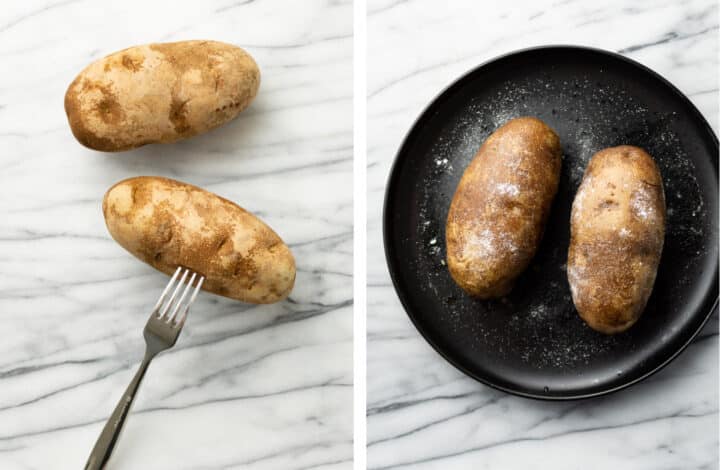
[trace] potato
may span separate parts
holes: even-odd
[[[89,65],[71,83],[65,95],[65,109],[72,132],[80,143],[92,149],[104,151],[122,151],[153,143],[168,143],[199,134],[228,122],[249,105],[257,93],[260,81],[259,70],[253,58],[241,48],[215,41],[184,41],[172,43],[158,43],[133,47],[109,55]]]
[[[504,296],[511,290],[515,280],[526,268],[536,252],[553,199],[557,191],[561,166],[561,149],[559,139],[555,132],[539,119],[528,117],[512,119],[489,136],[463,174],[451,203],[446,226],[447,263],[452,277],[459,286],[473,296],[483,299]]]
[[[117,183],[107,191],[103,203],[103,211],[109,232],[118,243],[135,256],[166,274],[172,274],[178,266],[186,267],[206,277],[202,289],[224,296],[251,303],[272,303],[286,298],[293,287],[296,272],[294,259],[289,249],[273,230],[252,214],[230,201],[192,185],[161,177],[135,177]]]
[[[640,148],[629,146],[620,146],[602,150],[594,155],[590,161],[572,206],[571,221],[571,237],[568,256],[567,273],[574,303],[581,318],[594,330],[608,334],[625,331],[637,321],[644,309],[653,287],[663,246],[665,227],[665,201],[661,176],[653,158]]]

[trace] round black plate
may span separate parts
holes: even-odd
[[[645,378],[675,358],[702,328],[718,302],[718,141],[705,119],[682,93],[652,70],[617,54],[587,48],[558,46],[523,50],[493,60],[468,73],[442,92],[419,117],[398,153],[388,182],[384,212],[384,241],[389,270],[401,301],[418,330],[443,357],[467,374],[488,385],[523,396],[550,399],[576,399],[613,392]],[[509,119],[526,115],[540,117],[560,135],[564,157],[560,186],[542,242],[535,259],[506,298],[492,301],[473,300],[452,281],[445,264],[445,224],[449,205],[462,173],[488,135]],[[594,332],[578,317],[572,302],[566,275],[570,206],[589,158],[600,149],[622,144],[636,145],[647,150],[658,162],[664,180],[668,212],[665,245],[654,290],[643,316],[629,331],[611,337]]]

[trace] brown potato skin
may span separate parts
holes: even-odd
[[[559,138],[555,132],[538,118],[522,117],[509,121],[489,136],[463,174],[451,203],[446,226],[447,262],[451,276],[459,286],[472,296],[483,299],[501,297],[510,292],[517,277],[527,268],[537,249],[558,186],[561,166],[561,148]]]
[[[256,217],[234,203],[215,194],[192,185],[161,177],[135,177],[117,183],[108,190],[103,201],[103,211],[107,227],[112,237],[123,247],[136,257],[170,276],[179,265],[193,270],[206,277],[202,288],[210,292],[246,302],[261,304],[277,302],[287,297],[293,288],[296,272],[294,258],[288,247],[272,229]]]
[[[588,165],[572,206],[571,221],[571,236],[568,257],[567,272],[574,303],[581,318],[594,330],[607,334],[623,332],[632,326],[642,314],[653,287],[664,242],[666,210],[662,179],[657,166],[651,156],[642,149],[631,146],[620,146],[602,150],[594,155]]]
[[[109,55],[87,66],[74,80],[67,89],[64,102],[66,114],[73,134],[80,143],[92,149],[111,152],[127,150],[151,143],[169,143],[205,132],[234,118],[249,105],[257,93],[260,81],[260,72],[253,58],[241,48],[220,42],[195,40],[170,43],[157,43],[132,47]]]

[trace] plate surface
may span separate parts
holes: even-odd
[[[384,212],[385,252],[391,276],[401,301],[418,330],[441,355],[466,374],[486,384],[518,395],[549,399],[575,399],[605,394],[628,386],[660,369],[680,353],[701,329],[718,304],[718,141],[706,120],[680,91],[648,68],[616,54],[594,49],[565,46],[553,46],[517,51],[479,66],[444,90],[419,117],[399,150],[388,182]],[[489,302],[471,299],[453,282],[445,265],[445,223],[450,202],[464,170],[488,135],[511,118],[528,115],[542,119],[559,134],[563,150],[563,165],[559,188],[538,254],[507,297]],[[656,160],[663,176],[668,212],[665,245],[653,293],[641,319],[626,333],[608,336],[594,332],[578,317],[572,302],[566,275],[570,207],[588,161],[597,150],[622,144],[636,145],[647,150]]]

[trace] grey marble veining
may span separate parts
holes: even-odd
[[[157,469],[351,469],[352,443],[352,4],[348,1],[313,1],[115,2],[35,0],[3,4],[0,22],[0,202],[0,469],[81,469],[103,425],[135,371],[143,352],[142,327],[167,278],[127,254],[107,234],[100,205],[104,193],[114,182],[135,175],[163,175],[196,184],[232,200],[263,218],[292,247],[298,270],[296,285],[288,301],[266,306],[251,306],[202,292],[176,347],[156,360],[150,368],[110,468]],[[257,99],[238,119],[208,134],[171,145],[154,145],[121,154],[103,154],[85,149],[72,138],[63,109],[63,95],[70,81],[89,62],[130,45],[187,39],[217,39],[242,46],[256,58],[263,78]]]
[[[442,7],[429,0],[369,0],[368,5],[368,375],[368,469],[477,469],[500,470],[541,469],[566,470],[586,469],[655,470],[718,469],[718,321],[716,315],[690,347],[667,368],[642,383],[620,393],[594,400],[565,403],[540,402],[514,397],[476,383],[450,366],[422,339],[405,314],[392,287],[384,259],[381,230],[382,201],[390,166],[402,139],[424,107],[448,84],[483,61],[512,50],[547,44],[577,44],[619,51],[659,72],[686,93],[717,131],[718,119],[718,3],[712,0],[585,3],[581,0],[501,2],[445,2]]]

